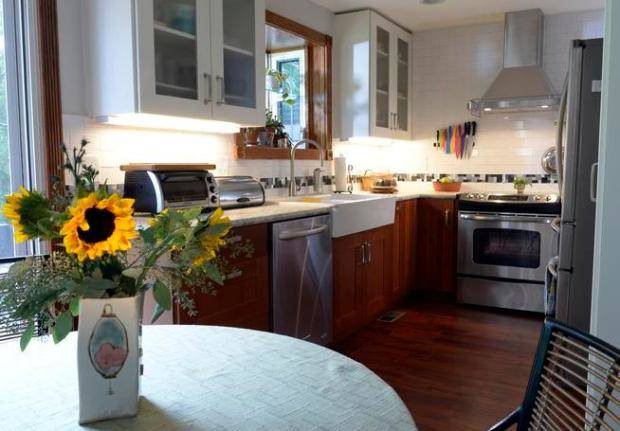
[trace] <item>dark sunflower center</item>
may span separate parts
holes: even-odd
[[[99,242],[104,241],[110,237],[114,231],[115,227],[115,223],[114,222],[115,218],[114,214],[109,211],[96,208],[90,208],[85,211],[85,217],[90,229],[85,231],[78,227],[78,237],[83,241],[87,243],[92,244]]]

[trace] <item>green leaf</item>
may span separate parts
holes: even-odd
[[[171,295],[170,291],[167,286],[160,281],[156,280],[153,286],[153,295],[155,300],[160,306],[166,310],[170,310],[172,305],[171,300]]]
[[[210,225],[207,229],[207,233],[210,235],[220,235],[225,231],[231,226],[227,223],[217,223],[219,224]]]
[[[80,298],[76,296],[71,299],[70,304],[70,309],[71,315],[75,317],[79,316],[80,308]]]
[[[204,265],[204,270],[207,275],[208,278],[214,282],[221,286],[222,285],[224,284],[224,279],[222,274],[218,266],[212,263],[208,263]]]
[[[96,280],[100,280],[103,279],[103,274],[100,268],[98,267],[93,271],[92,276],[92,278]]]
[[[71,331],[73,327],[73,318],[70,311],[65,311],[56,319],[55,324],[53,330],[53,339],[56,344],[63,340]]]
[[[153,309],[153,316],[152,314],[151,324],[155,323],[155,322],[166,310],[161,306],[157,303],[156,303]]]
[[[147,244],[154,244],[155,242],[155,230],[151,228],[149,228],[145,229],[139,230],[139,233],[143,241]]]
[[[193,207],[195,208],[191,208],[184,211],[183,216],[186,221],[191,221],[199,217],[202,211],[202,207]]]
[[[25,331],[22,335],[20,339],[20,348],[22,352],[24,351],[31,340],[33,338],[35,330],[35,326],[33,321],[31,321]]]
[[[136,280],[140,277],[143,271],[142,269],[138,268],[128,268],[122,271],[122,275],[133,279]]]

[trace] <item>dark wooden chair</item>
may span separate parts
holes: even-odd
[[[517,425],[516,431],[536,430],[553,431],[589,430],[620,431],[620,350],[597,338],[553,321],[549,320],[544,324],[525,396],[522,405],[488,431],[503,431]]]

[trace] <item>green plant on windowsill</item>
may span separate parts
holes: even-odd
[[[527,185],[532,186],[531,181],[531,180],[525,177],[521,176],[518,176],[513,179],[513,185],[515,189],[516,189],[518,193],[523,193]]]
[[[268,68],[266,71],[267,81],[267,89],[272,92],[277,93],[282,97],[282,101],[290,105],[294,105],[297,101],[291,95],[291,87],[288,81],[289,77],[286,73],[281,72],[277,70]]]

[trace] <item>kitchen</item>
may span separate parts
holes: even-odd
[[[196,316],[177,304],[158,312],[157,325],[207,325],[251,329],[293,337],[332,349],[368,367],[395,390],[419,429],[487,429],[522,401],[544,317],[554,318],[586,333],[594,332],[592,310],[597,195],[598,139],[603,73],[604,1],[534,2],[507,0],[491,6],[480,1],[392,1],[380,6],[358,0],[212,0],[207,7],[190,0],[141,1],[134,11],[129,2],[57,0],[59,96],[62,140],[72,149],[87,141],[84,164],[92,165],[109,189],[135,201],[137,226],[146,229],[158,213],[200,205],[208,213],[221,206],[232,224],[227,242],[251,244],[252,252],[227,257],[230,266],[214,296],[191,290]],[[161,305],[155,291],[146,295],[145,316]],[[0,256],[19,257],[17,244]]]

